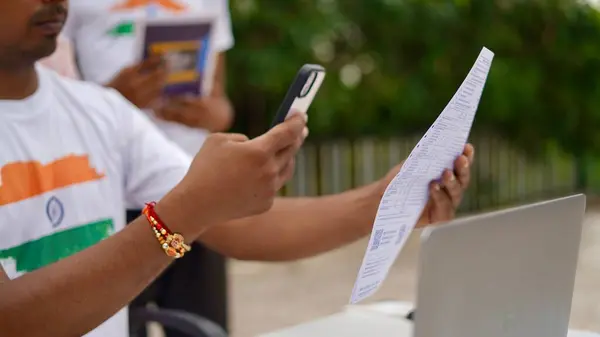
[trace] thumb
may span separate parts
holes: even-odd
[[[287,119],[283,122],[277,125],[264,134],[252,140],[252,142],[256,143],[264,149],[271,152],[276,152],[292,145],[300,138],[306,125],[305,118],[301,115],[297,114]]]
[[[238,142],[244,142],[249,140],[249,138],[245,135],[237,133],[227,133],[223,135],[225,135],[225,139],[229,140],[227,141]]]

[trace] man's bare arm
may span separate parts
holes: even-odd
[[[266,213],[256,216],[237,220],[212,228],[201,236],[199,240],[213,249],[231,257],[243,260],[282,261],[299,259],[316,255],[355,241],[369,233],[377,208],[379,200],[372,197],[377,186],[373,184],[354,190],[335,195],[319,197],[285,198],[276,199],[273,208]]]
[[[215,250],[238,259],[272,261],[281,261],[298,259],[308,257],[337,248],[354,241],[370,233],[379,203],[388,185],[400,170],[400,164],[379,181],[363,187],[336,195],[308,198],[279,198],[268,212],[257,216],[236,220],[221,226],[214,227],[198,239]],[[420,227],[449,220],[454,217],[455,209],[459,206],[464,190],[468,187],[470,179],[470,166],[473,162],[474,148],[468,143],[463,154],[456,159],[454,171],[446,170],[439,181],[432,182],[429,188],[430,199],[417,224]]]
[[[159,246],[155,236],[145,219],[139,218],[118,233],[85,250],[70,257],[10,281],[5,280],[3,272],[0,287],[0,335],[38,337],[44,336],[61,337],[81,336],[95,328],[123,307],[151,282],[171,261]],[[172,231],[181,233],[187,240],[196,240],[203,231],[212,224],[226,223],[230,220],[259,214],[270,208],[277,191],[292,175],[291,164],[303,138],[302,132],[305,127],[305,120],[299,116],[295,116],[251,141],[241,135],[217,134],[209,136],[181,182],[157,204],[156,212]],[[152,131],[151,135],[161,135]]]
[[[138,218],[119,233],[82,252],[13,280],[9,281],[4,271],[0,271],[0,329],[2,336],[27,336],[31,337],[44,336],[81,336],[95,328],[125,306],[168,266],[171,261],[158,246],[157,242],[145,218]],[[162,209],[158,210],[168,220],[173,212],[163,204]],[[198,234],[189,230],[183,234],[193,237]]]

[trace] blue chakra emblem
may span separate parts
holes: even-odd
[[[64,216],[64,207],[60,200],[54,196],[48,200],[46,207],[46,213],[49,220],[54,228],[58,227],[62,223]]]

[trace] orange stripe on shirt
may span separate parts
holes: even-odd
[[[9,163],[0,168],[0,175],[1,179],[0,190],[0,206],[18,202],[30,198],[34,197],[53,190],[69,186],[102,179],[106,175],[97,173],[95,169],[90,166],[89,160],[87,155],[78,156],[74,155],[69,155],[45,165],[37,161],[19,162]]]
[[[154,4],[170,10],[178,12],[184,11],[188,8],[184,5],[180,4],[173,0],[125,0],[125,2],[112,7],[111,11],[130,10],[148,6]]]

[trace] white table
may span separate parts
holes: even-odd
[[[388,302],[365,306],[357,306],[349,307],[344,311],[337,314],[289,328],[258,336],[262,337],[362,337],[366,336],[389,337],[412,337],[412,323],[404,318],[413,306],[408,303],[400,302]],[[589,332],[571,330],[567,337],[600,337],[600,334]]]

